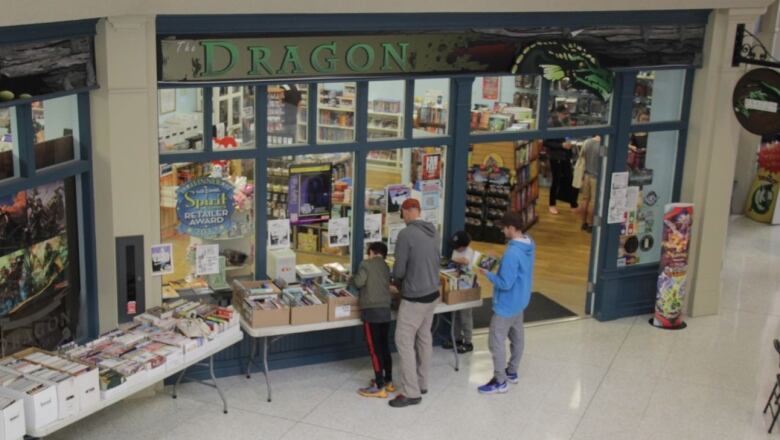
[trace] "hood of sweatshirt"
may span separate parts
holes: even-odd
[[[523,253],[524,255],[529,256],[534,253],[534,248],[532,239],[527,236],[521,240],[513,239],[509,241],[509,245]]]
[[[430,237],[434,237],[436,233],[436,227],[432,224],[428,222],[421,220],[415,220],[408,223],[407,226],[417,228]]]

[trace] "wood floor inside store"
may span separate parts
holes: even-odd
[[[580,316],[585,315],[585,306],[588,270],[591,245],[591,235],[581,230],[581,215],[577,214],[565,203],[557,202],[558,215],[549,214],[548,189],[542,186],[537,207],[539,221],[527,232],[535,241],[537,247],[534,274],[533,290],[541,293]],[[503,253],[505,245],[490,243],[474,242],[472,247],[480,252],[499,256]],[[481,281],[483,297],[492,297],[492,286],[483,279]]]

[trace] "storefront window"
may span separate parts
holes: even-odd
[[[472,87],[472,96],[471,127],[472,132],[495,132],[528,130],[537,128],[537,119],[538,99],[541,77],[537,75],[522,75],[518,76],[484,77],[476,77]]]
[[[325,143],[354,142],[355,137],[356,85],[353,81],[348,83],[323,83],[318,85],[318,115],[317,119],[318,129],[318,142]]]
[[[404,109],[405,81],[369,81],[368,94],[369,92],[367,127],[368,139],[398,139],[403,137],[404,127],[403,115]]]
[[[681,114],[682,99],[684,94],[685,70],[660,70],[658,71],[647,71],[639,72],[636,77],[634,96],[633,119],[634,123],[662,122],[678,120]]]
[[[675,130],[667,132],[632,133],[628,147],[628,177],[625,189],[626,210],[624,220],[620,225],[620,243],[618,253],[618,267],[640,264],[658,263],[660,256],[664,206],[672,201],[677,155],[678,134]]]
[[[65,180],[0,197],[0,318],[3,323],[3,349],[6,354],[34,345],[43,347],[54,348],[61,342],[75,337],[79,322],[80,285],[76,190],[75,178],[69,178]]]
[[[414,87],[414,124],[413,137],[419,137],[442,136],[448,133],[449,106],[450,98],[449,94],[450,88],[450,80],[446,78],[438,78],[436,79],[429,79],[415,80]]]
[[[268,131],[268,145],[272,147],[277,146],[306,144],[308,140],[308,84],[284,84],[279,86],[274,85],[268,87],[268,119],[267,123]]]
[[[404,226],[400,213],[400,206],[406,198],[414,197],[420,201],[422,209],[422,218],[436,225],[440,233],[443,225],[445,182],[444,172],[445,168],[446,147],[422,147],[393,150],[379,150],[370,152],[369,157],[382,155],[388,151],[394,151],[397,166],[388,166],[384,163],[368,160],[366,179],[365,243],[382,240],[388,245],[390,254],[394,253],[395,240],[398,233]]]
[[[40,169],[75,159],[74,158],[74,146],[78,140],[78,116],[77,99],[75,95],[68,96],[44,101],[37,101],[32,103],[32,110],[35,150],[36,168]]]
[[[0,108],[0,180],[12,177],[18,175],[18,140],[14,133],[16,125],[16,116],[14,108]]]
[[[212,122],[213,126],[213,150],[240,148],[254,148],[255,142],[255,87],[224,86],[212,88],[213,110]]]
[[[551,81],[550,86],[550,95],[548,105],[549,115],[548,126],[552,128],[598,126],[609,124],[611,99],[605,100],[591,91],[576,89],[569,78],[565,78],[559,81]]]
[[[270,267],[293,251],[296,265],[309,264],[320,266],[329,263],[339,263],[350,267],[352,219],[353,169],[354,163],[352,153],[335,153],[331,154],[305,154],[269,159],[268,205],[269,231],[273,249],[269,251],[268,259]],[[280,238],[278,230],[290,232],[289,238]],[[269,270],[269,275],[278,275],[273,270]]]
[[[160,153],[183,151],[203,151],[203,89],[197,88],[190,88],[186,89],[158,89],[158,119],[159,125],[158,140]]]
[[[163,296],[167,298],[211,293],[230,289],[230,280],[254,276],[255,241],[254,190],[254,160],[234,160],[201,163],[185,163],[165,164],[160,166],[160,179],[161,197],[160,207],[162,244],[171,244],[170,265],[160,264],[163,287]]]

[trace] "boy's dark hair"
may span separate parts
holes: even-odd
[[[368,251],[382,256],[382,258],[387,258],[388,248],[386,244],[382,242],[371,242],[368,247]]]

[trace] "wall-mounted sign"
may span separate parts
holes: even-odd
[[[734,112],[740,124],[747,130],[754,134],[763,135],[775,134],[780,132],[780,112],[778,107],[780,103],[780,73],[772,69],[764,68],[759,68],[746,73],[738,82],[735,87],[732,99]]]
[[[429,32],[416,34],[400,33],[377,35],[327,35],[292,37],[227,38],[197,39],[160,36],[158,80],[167,83],[243,80],[260,81],[287,78],[346,77],[385,76],[399,74],[434,75],[461,73],[505,73],[509,72],[539,74],[542,68],[549,77],[568,76],[576,86],[589,88],[602,96],[611,88],[607,73],[602,69],[666,65],[700,65],[705,26],[701,24],[676,26],[599,26],[578,28],[575,32],[559,27],[479,29],[456,33]]]
[[[176,210],[179,223],[179,233],[200,237],[213,237],[230,231],[231,225],[231,219],[234,209],[233,193],[235,188],[231,183],[222,179],[209,177],[204,177],[191,180],[177,189],[177,199]]]

